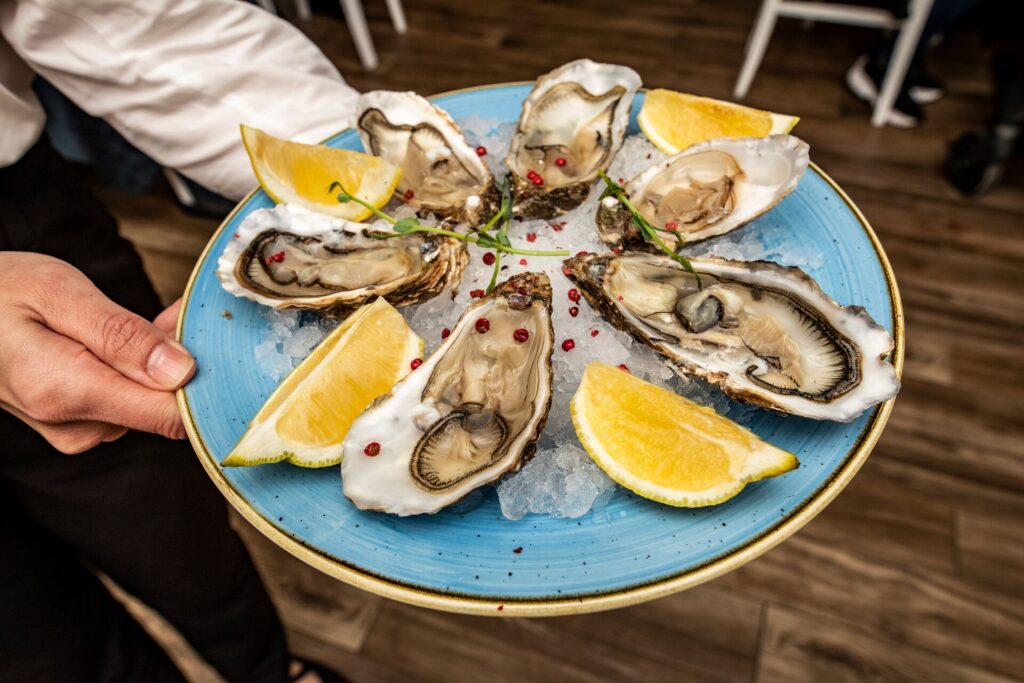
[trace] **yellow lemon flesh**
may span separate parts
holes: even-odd
[[[342,458],[341,444],[353,421],[376,398],[386,393],[411,370],[411,362],[423,353],[423,341],[408,326],[401,314],[383,299],[379,299],[359,309],[329,335],[277,388],[253,419],[242,438],[222,464],[226,466],[245,466],[286,460],[294,464],[307,467],[323,467],[339,463]]]
[[[665,153],[674,154],[695,144],[717,138],[763,137],[768,135],[790,132],[800,118],[756,109],[718,100],[662,89],[646,92],[645,100],[638,118],[639,126],[651,142]]]
[[[641,496],[677,507],[700,507],[722,503],[739,493],[747,483],[787,472],[799,465],[795,456],[764,441],[748,430],[704,407],[663,388],[650,384],[620,369],[600,363],[591,363],[586,368],[581,383],[570,404],[571,415],[579,440],[595,462],[615,481]]]
[[[328,191],[332,183],[339,182],[351,194],[377,208],[384,206],[390,199],[401,176],[401,169],[377,157],[355,151],[331,148],[321,145],[308,145],[277,138],[260,130],[241,125],[242,138],[260,185],[275,202],[298,204],[310,210],[354,221],[362,221],[371,215],[371,210],[355,202],[341,203],[337,201],[338,190]]]

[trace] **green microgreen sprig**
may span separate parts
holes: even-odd
[[[674,232],[653,225],[642,215],[629,198],[624,187],[611,180],[604,170],[598,169],[599,176],[607,185],[598,199],[602,200],[609,196],[615,197],[630,213],[632,222],[640,229],[644,237],[653,243],[695,277],[698,289],[703,289],[700,277],[688,259],[678,252],[669,247],[658,234],[659,232],[670,233]],[[682,247],[681,240],[677,249]]]
[[[339,203],[354,202],[368,209],[375,215],[391,224],[392,233],[372,232],[368,234],[377,239],[385,239],[417,232],[442,235],[454,238],[488,249],[494,249],[496,253],[495,270],[488,292],[492,290],[496,281],[501,253],[506,253],[533,256],[567,257],[570,253],[566,250],[551,250],[547,251],[523,249],[513,246],[507,236],[508,227],[512,216],[510,188],[507,183],[503,184],[501,208],[480,228],[465,234],[431,225],[424,225],[414,216],[397,219],[348,192],[340,182],[334,181],[326,188],[329,194],[337,193],[336,198]],[[501,222],[501,226],[496,234],[491,234],[490,230]]]
[[[495,224],[500,223],[497,233],[494,237],[497,243],[505,247],[511,247],[507,234],[512,215],[511,210],[511,184],[507,181],[502,184],[501,189],[502,198],[499,211],[479,230],[479,234],[490,237],[488,232]],[[496,286],[501,264],[501,250],[495,250],[495,260],[491,278],[486,290],[487,295],[491,293]]]

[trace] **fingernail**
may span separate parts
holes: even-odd
[[[191,354],[177,342],[165,341],[158,345],[150,354],[147,365],[147,375],[161,386],[168,389],[176,389],[186,381],[194,370],[195,362]]]

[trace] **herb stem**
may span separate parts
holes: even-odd
[[[332,193],[340,190],[338,197],[338,201],[343,203],[348,201],[352,201],[364,207],[379,217],[392,224],[396,224],[397,220],[360,198],[347,192],[342,184],[337,181],[333,181],[328,187],[327,192]]]
[[[630,212],[632,222],[636,224],[647,239],[654,242],[662,251],[682,266],[695,277],[698,290],[703,288],[700,276],[695,270],[688,259],[672,249],[658,236],[657,232],[673,232],[663,228],[658,228],[652,224],[644,217],[630,200],[623,187],[611,180],[603,169],[598,169],[598,174],[607,186],[602,196],[602,200],[605,196],[614,196]],[[682,239],[679,244],[682,246]]]
[[[515,248],[508,240],[507,233],[511,216],[511,201],[510,190],[507,184],[502,186],[502,202],[501,207],[482,228],[469,235],[434,226],[424,225],[412,216],[400,219],[389,215],[365,201],[349,193],[340,182],[334,181],[327,188],[328,193],[338,192],[337,199],[340,203],[354,202],[368,209],[374,214],[394,226],[394,233],[375,232],[370,235],[377,239],[385,239],[414,232],[437,234],[475,244],[483,248],[494,249],[496,253],[496,267],[492,284],[496,279],[498,269],[497,262],[501,252],[522,255],[564,257],[570,255],[568,250],[543,251]],[[487,232],[500,222],[501,226],[496,237]]]
[[[502,251],[512,254],[535,256],[547,256],[556,257],[569,256],[570,252],[567,250],[554,250],[546,251],[521,249],[513,247],[503,246]]]
[[[423,232],[448,236],[467,241],[477,242],[474,239],[464,234],[441,228],[419,224],[415,229],[410,231]]]
[[[484,226],[480,230],[480,232],[487,232],[507,213],[508,209],[503,199],[502,205],[498,212],[494,214]]]

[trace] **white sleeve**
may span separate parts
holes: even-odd
[[[0,31],[23,60],[91,115],[104,118],[132,143],[163,166],[176,169],[205,186],[233,199],[240,198],[256,184],[239,135],[238,125],[243,122],[282,137],[313,143],[347,126],[357,93],[342,78],[320,50],[296,28],[249,3],[231,0],[0,0]]]

